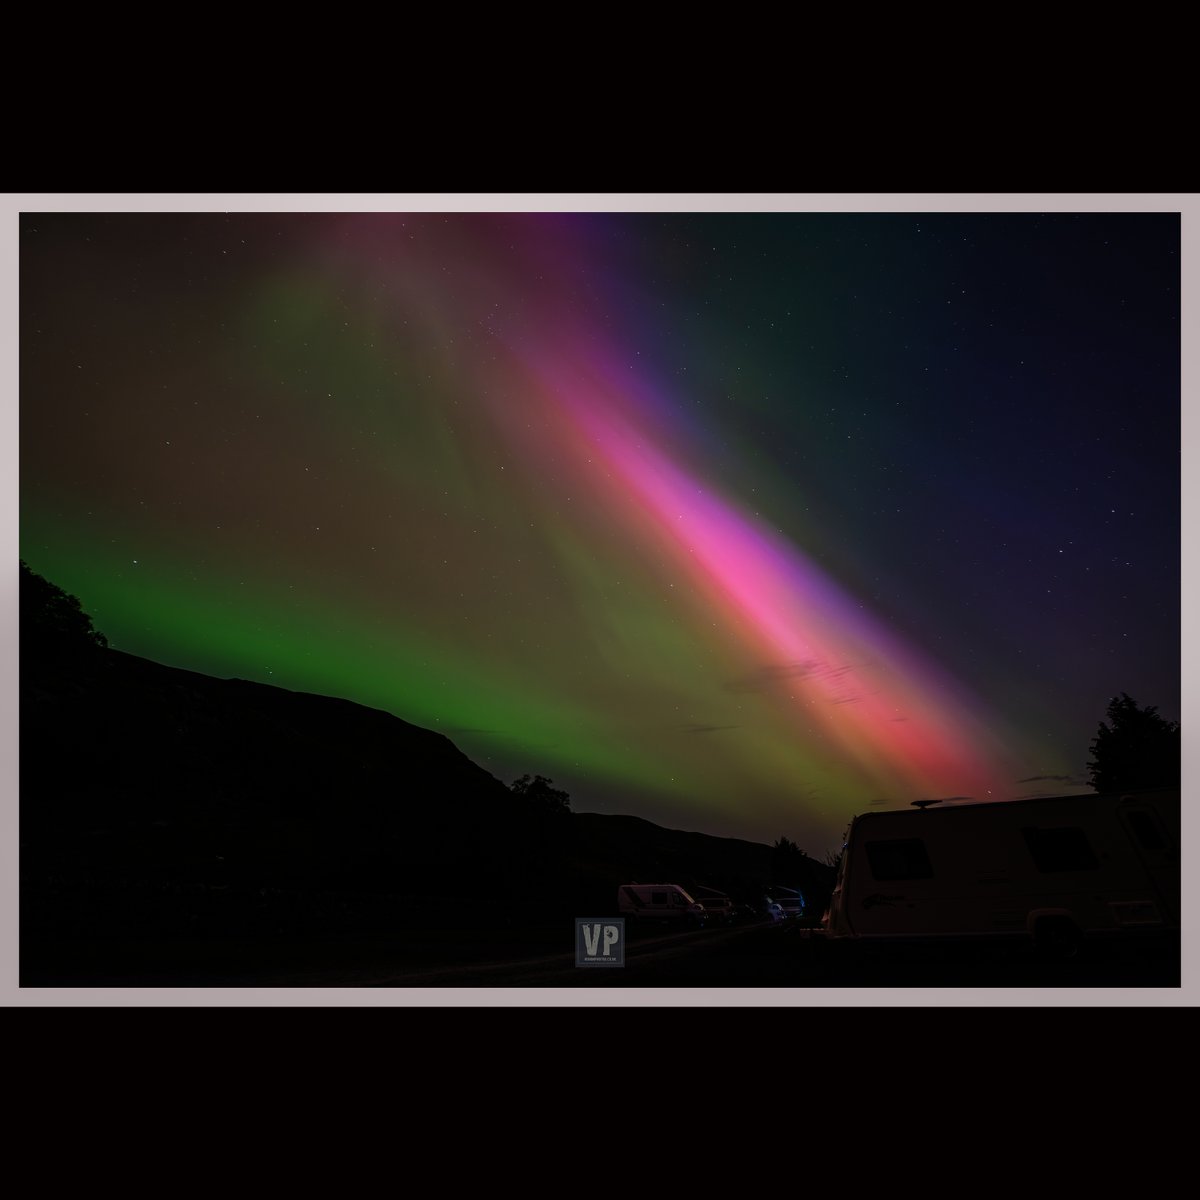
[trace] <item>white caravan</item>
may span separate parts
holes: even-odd
[[[1087,939],[1180,929],[1180,792],[1175,790],[1036,799],[869,813],[852,820],[824,927],[828,938],[860,939],[1020,937],[1069,954]]]

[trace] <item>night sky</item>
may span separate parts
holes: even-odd
[[[77,596],[114,647],[176,666],[349,698],[441,732],[505,783],[524,773],[550,775],[579,811],[630,812],[678,828],[771,841],[785,835],[822,858],[856,812],[928,798],[998,799],[1086,791],[1088,744],[1116,692],[1180,717],[1180,222],[1177,213],[776,213],[382,214],[25,212],[20,219],[20,553],[32,568]]]

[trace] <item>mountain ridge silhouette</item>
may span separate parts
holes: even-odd
[[[771,846],[668,828],[632,815],[540,811],[472,760],[444,735],[351,700],[235,678],[222,679],[106,647],[79,656],[23,651],[21,662],[20,802],[22,958],[69,953],[61,948],[133,939],[166,942],[182,939],[389,936],[399,930],[462,927],[483,921],[568,924],[571,916],[613,912],[618,884],[635,880],[755,893],[771,878]],[[832,873],[823,864],[807,860],[817,887]]]

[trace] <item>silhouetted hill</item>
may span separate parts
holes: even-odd
[[[285,887],[294,885],[420,891],[468,867],[495,883],[501,871],[490,846],[497,833],[523,835],[526,815],[508,788],[461,753],[447,738],[383,712],[345,701],[235,679],[221,680],[107,649],[87,666],[38,661],[22,664],[21,782],[23,874],[68,869],[74,877]]]
[[[23,948],[61,939],[337,936],[487,920],[569,922],[570,916],[614,911],[616,886],[629,880],[668,881],[750,894],[771,878],[770,846],[667,829],[638,818],[538,811],[466,756],[444,736],[358,703],[235,679],[219,679],[89,643],[78,653],[41,652],[27,641],[21,660],[20,795]]]

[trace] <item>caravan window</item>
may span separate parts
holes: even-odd
[[[933,870],[923,840],[919,839],[894,839],[866,843],[866,852],[872,875],[876,880],[885,881],[932,878]]]
[[[1072,827],[1045,829],[1025,827],[1021,831],[1035,865],[1040,872],[1059,872],[1099,869],[1099,864],[1082,828]]]

